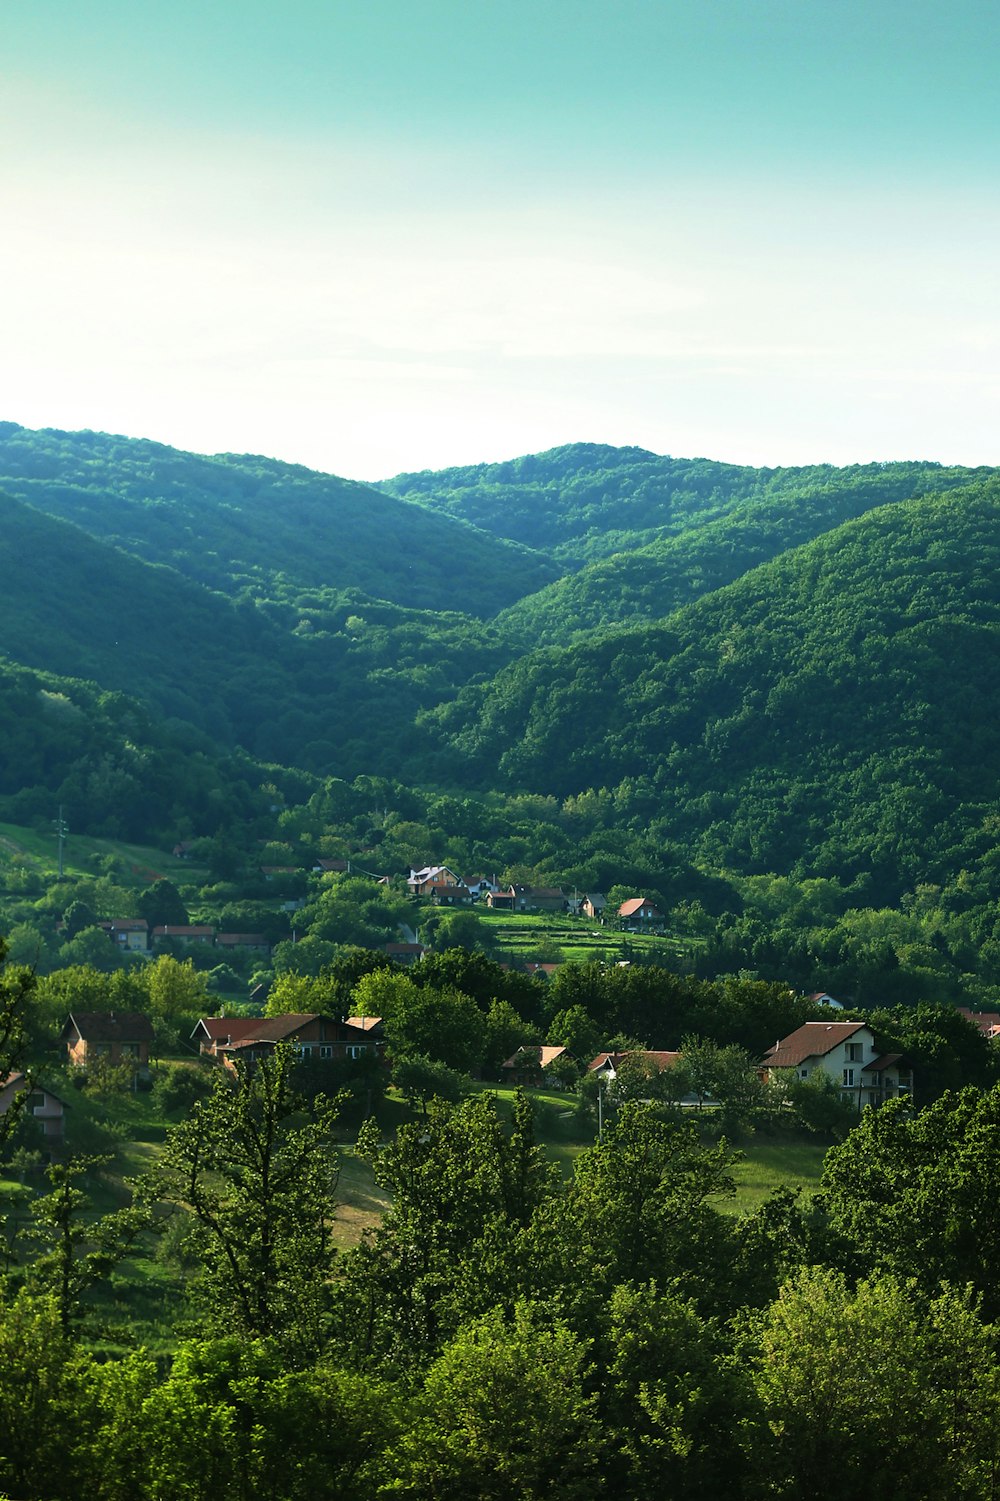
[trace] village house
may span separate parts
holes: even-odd
[[[561,888],[541,887],[526,888],[526,902],[529,909],[544,912],[565,912],[567,905],[567,899]]]
[[[158,925],[152,929],[152,937],[154,944],[166,941],[187,945],[193,944],[210,945],[214,942],[215,930],[211,925]]]
[[[663,926],[665,919],[651,899],[646,897],[637,897],[628,900],[620,905],[618,915],[622,922],[631,925],[640,925],[644,927]]]
[[[237,1060],[250,1064],[262,1057],[269,1056],[278,1042],[290,1043],[299,1058],[327,1062],[359,1059],[368,1055],[379,1057],[383,1046],[371,1031],[314,1012],[261,1018],[201,1018],[191,1034],[203,1054],[217,1058],[234,1071]]]
[[[546,1078],[546,1072],[559,1059],[576,1060],[566,1047],[543,1045],[523,1045],[502,1064],[505,1085],[539,1087],[547,1083],[562,1087],[552,1078]]]
[[[5,1115],[23,1092],[29,1090],[22,1109],[37,1122],[44,1138],[48,1141],[60,1140],[64,1133],[66,1105],[53,1091],[37,1083],[31,1083],[23,1072],[12,1072],[0,1081],[0,1116]]]
[[[515,911],[516,895],[514,886],[487,892],[485,899],[486,906],[491,910],[504,911]]]
[[[228,950],[240,949],[266,955],[270,953],[270,945],[266,936],[258,933],[247,933],[219,932],[214,939],[217,947]]]
[[[857,1107],[877,1106],[894,1097],[911,1095],[913,1087],[912,1068],[900,1053],[884,1053],[876,1046],[873,1035],[865,1024],[857,1022],[817,1022],[807,1022],[769,1049],[760,1064],[762,1076],[769,1079],[784,1070],[794,1071],[796,1077],[804,1080],[820,1070],[840,1085],[844,1096],[857,1102]]]
[[[471,905],[473,899],[471,894],[462,883],[435,881],[429,883],[422,888],[420,895],[436,906],[464,906]]]
[[[151,1019],[142,1013],[114,1012],[105,1013],[79,1012],[70,1015],[59,1036],[66,1045],[69,1065],[84,1069],[97,1060],[105,1061],[112,1065],[127,1063],[141,1069],[148,1065],[154,1034]]]
[[[145,919],[113,919],[99,924],[119,949],[129,952],[148,952],[149,936],[148,924]]]
[[[580,910],[583,915],[594,920],[599,920],[603,919],[605,909],[607,905],[607,899],[602,893],[594,892],[585,894],[580,905]]]
[[[427,866],[417,870],[411,868],[407,881],[408,889],[411,895],[418,897],[427,895],[433,886],[458,886],[462,884],[460,878],[446,866]]]
[[[385,953],[394,963],[408,967],[421,961],[427,951],[426,947],[418,942],[409,942],[398,941],[385,943]]]

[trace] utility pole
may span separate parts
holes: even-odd
[[[54,824],[58,841],[58,875],[61,880],[64,873],[64,843],[69,831],[63,816],[63,805],[59,805],[59,812],[58,817]]]

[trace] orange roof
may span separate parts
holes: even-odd
[[[642,908],[647,905],[655,911],[656,907],[652,899],[645,897],[639,897],[628,900],[620,905],[619,909],[619,915],[623,917],[630,916]]]

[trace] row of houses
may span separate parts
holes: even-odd
[[[270,954],[270,945],[265,935],[256,933],[219,932],[211,925],[160,925],[151,927],[142,918],[128,918],[108,921],[98,924],[122,951],[146,953],[158,947],[177,945],[188,947],[211,947],[224,951],[238,950],[266,955]]]
[[[847,1021],[806,1023],[768,1049],[759,1065],[760,1076],[767,1081],[793,1073],[797,1079],[806,1080],[820,1071],[840,1086],[841,1094],[862,1108],[878,1106],[895,1097],[913,1095],[913,1069],[901,1053],[880,1051],[867,1024]],[[511,1084],[536,1085],[544,1084],[553,1064],[560,1058],[573,1058],[565,1047],[525,1045],[502,1064],[505,1077]],[[674,1067],[682,1057],[681,1051],[602,1052],[587,1066],[587,1071],[613,1082],[626,1059],[642,1059],[658,1072]]]
[[[448,867],[435,865],[411,870],[407,879],[407,887],[412,896],[440,906],[466,906],[479,903],[492,910],[518,912],[561,912],[601,921],[610,915],[641,928],[663,927],[665,919],[651,898],[642,896],[633,898],[608,910],[607,898],[600,892],[567,894],[561,887],[543,887],[513,884],[503,885],[482,875],[460,877]]]

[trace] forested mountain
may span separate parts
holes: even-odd
[[[289,588],[349,589],[407,607],[456,611],[484,618],[555,577],[557,570],[543,558],[445,517],[432,517],[367,486],[262,457],[223,455],[209,457],[181,452],[158,443],[87,432],[33,431],[5,422],[0,425],[0,490],[145,560],[166,563],[189,578],[226,593],[283,600]]]
[[[682,605],[727,584],[766,561],[876,507],[931,492],[946,490],[973,477],[968,471],[922,465],[892,464],[840,470],[817,481],[810,477],[789,485],[786,472],[770,479],[753,498],[742,500],[721,516],[659,540],[588,565],[508,607],[497,619],[501,627],[536,645],[567,644],[596,630],[660,620]]]
[[[647,870],[654,844],[732,879],[777,872],[861,882],[873,902],[972,870],[977,902],[987,900],[994,836],[1000,671],[1000,479],[923,464],[762,471],[583,444],[495,466],[396,479],[402,500],[264,459],[206,459],[96,434],[31,433],[10,424],[0,430],[0,467],[20,498],[0,499],[6,588],[0,608],[0,652],[36,674],[26,695],[18,682],[9,713],[32,724],[21,785],[49,796],[72,785],[59,695],[100,723],[110,693],[119,721],[138,714],[150,747],[239,759],[248,786],[277,764],[323,779],[387,778],[385,785],[526,798],[506,860],[587,881]],[[399,857],[436,854],[419,800],[382,791],[383,835]],[[489,860],[501,844],[504,802],[487,813],[455,800],[453,834],[471,859]],[[152,823],[163,829],[180,816],[174,792],[140,777]],[[125,748],[98,738],[89,754],[120,770]],[[16,760],[2,769],[7,797],[16,790]],[[85,815],[100,824],[108,805],[97,796]],[[570,572],[546,588],[556,556]],[[529,805],[538,835],[519,831]],[[510,547],[489,529],[535,548]]]
[[[400,475],[382,483],[385,490],[552,555],[569,574],[582,565],[643,549],[647,552],[634,576],[624,558],[615,558],[611,575],[596,574],[591,589],[582,591],[585,616],[592,618],[587,599],[607,587],[611,609],[621,592],[638,589],[648,595],[645,617],[664,613],[695,594],[731,580],[740,571],[876,505],[989,474],[925,464],[876,464],[838,469],[830,465],[769,469],[659,456],[641,449],[575,444],[501,463]],[[678,578],[691,574],[691,593],[677,592]],[[571,611],[582,599],[571,587],[564,600]],[[562,580],[551,613],[557,614],[568,580]],[[670,539],[684,539],[676,554],[669,548]],[[718,524],[732,514],[733,532]],[[657,587],[661,570],[667,579]]]
[[[628,783],[637,815],[656,815],[709,864],[747,871],[792,870],[808,874],[873,875],[883,900],[899,894],[900,885],[959,869],[997,841],[990,831],[998,795],[1000,651],[1000,483],[994,481],[880,508],[762,566],[651,627],[609,634],[594,644],[536,652],[503,670],[491,685],[463,693],[456,704],[438,712],[449,774],[474,783],[525,787],[563,797],[586,788]]]
[[[181,575],[172,568],[141,561],[71,525],[0,493],[0,558],[6,583],[0,599],[0,651],[13,661],[69,678],[88,680],[146,703],[160,716],[196,726],[226,749],[238,745],[265,759],[345,775],[397,765],[400,739],[415,743],[414,718],[418,710],[439,702],[472,676],[495,670],[512,655],[496,629],[450,611],[420,612],[373,600],[354,592],[288,590],[284,602],[228,597]]]
[[[699,525],[725,512],[739,500],[756,492],[767,471],[700,460],[677,460],[634,448],[617,448],[595,444],[574,444],[500,463],[399,475],[382,483],[381,489],[417,502],[429,510],[467,520],[479,528],[550,554],[566,569]]]

